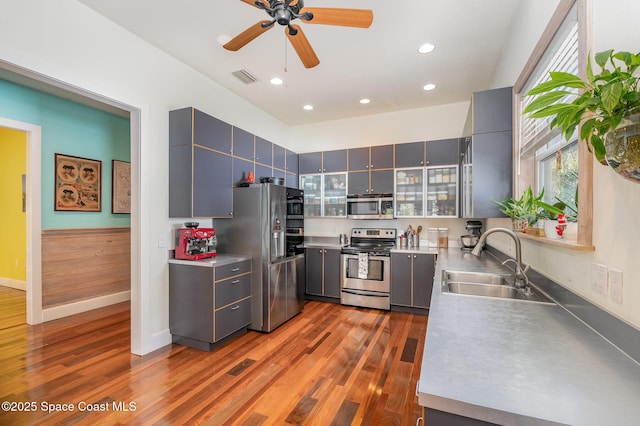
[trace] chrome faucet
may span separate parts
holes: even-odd
[[[529,268],[529,264],[525,266],[522,262],[521,247],[521,243],[517,234],[510,229],[502,228],[493,228],[484,232],[481,236],[478,242],[471,253],[476,256],[479,256],[484,246],[487,237],[491,234],[497,232],[501,232],[511,236],[515,243],[516,256],[516,260],[509,258],[501,264],[504,265],[509,262],[514,262],[516,266],[514,272],[514,287],[521,289],[526,293],[530,293],[530,289],[528,277],[526,276],[526,272]]]

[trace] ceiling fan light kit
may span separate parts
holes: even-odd
[[[248,28],[222,46],[227,50],[236,51],[243,47],[256,38],[273,27],[275,23],[286,27],[285,32],[289,41],[298,55],[303,64],[307,69],[319,65],[319,60],[300,26],[290,23],[296,19],[311,24],[317,24],[363,28],[368,28],[373,20],[373,11],[364,9],[328,8],[304,8],[304,0],[288,0],[284,1],[276,0],[240,0],[262,10],[264,10],[272,19],[261,21]]]

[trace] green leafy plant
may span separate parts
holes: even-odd
[[[587,143],[589,149],[599,162],[605,164],[604,135],[618,126],[625,115],[640,108],[639,76],[635,74],[640,64],[640,53],[635,54],[623,51],[619,52],[608,50],[596,54],[594,58],[600,69],[600,73],[594,74],[589,56],[586,72],[586,81],[574,74],[565,72],[549,72],[550,79],[531,89],[525,96],[538,96],[523,112],[533,118],[554,117],[550,124],[552,129],[558,127],[567,141],[580,125],[579,139]],[[566,96],[574,99],[570,102],[559,102]]]
[[[518,200],[508,196],[504,201],[492,201],[500,206],[500,211],[508,217],[526,219],[529,225],[533,225],[537,220],[544,217],[543,212],[547,212],[555,215],[563,213],[563,210],[555,206],[542,201],[544,194],[544,189],[543,187],[538,196],[534,196],[530,185]]]

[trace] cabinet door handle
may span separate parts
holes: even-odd
[[[240,280],[235,280],[230,282],[232,283],[230,284],[236,284],[240,282]]]
[[[238,305],[235,306],[230,309],[234,311],[240,308],[240,306]]]
[[[323,253],[323,250],[321,249],[320,248],[319,253]]]
[[[231,272],[236,272],[240,270],[239,266],[238,268],[235,268],[231,269]]]
[[[407,255],[407,258],[410,259],[411,257],[411,255]]]
[[[415,260],[417,257],[417,255],[412,256],[414,257]]]

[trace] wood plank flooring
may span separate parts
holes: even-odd
[[[427,316],[348,307],[320,302],[307,302],[304,312],[269,334],[250,331],[211,352],[205,352],[179,345],[169,345],[143,357],[130,354],[129,304],[124,303],[36,326],[21,325],[0,330],[0,401],[35,403],[32,411],[12,412],[0,411],[0,425],[47,424],[135,424],[275,425],[298,424],[321,425],[413,425],[421,414],[415,393],[427,323]],[[43,408],[74,409],[48,413]],[[73,407],[51,406],[46,404],[73,404]]]
[[[0,329],[8,328],[20,325],[26,324],[26,292],[24,291],[0,285]]]

